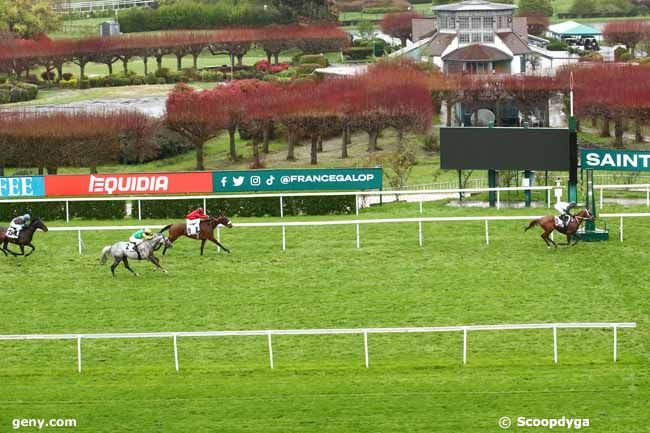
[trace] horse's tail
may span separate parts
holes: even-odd
[[[526,227],[524,231],[527,231],[535,226],[540,224],[540,219],[534,219],[536,220],[532,220],[528,226],[529,227]]]
[[[159,233],[161,233],[169,229],[173,224],[170,224],[166,226],[159,230]]]
[[[103,248],[101,257],[100,258],[100,265],[101,265],[105,264],[106,260],[107,260],[110,253],[111,247],[112,246],[107,246]]]

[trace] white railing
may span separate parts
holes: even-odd
[[[650,208],[650,184],[646,183],[647,184],[621,184],[599,185],[594,185],[594,188],[599,190],[599,208],[603,209],[604,194],[604,190],[633,190],[639,192],[645,192],[646,196],[646,206]]]
[[[501,193],[511,191],[546,191],[547,207],[551,207],[551,190],[556,188],[552,186],[532,186],[530,187],[506,187],[484,188],[446,189],[434,189],[407,191],[392,190],[384,191],[351,191],[329,192],[285,193],[220,194],[169,196],[117,196],[40,198],[1,199],[0,204],[9,203],[65,202],[66,223],[70,221],[70,202],[114,201],[137,202],[137,219],[142,220],[142,202],[161,200],[203,200],[203,209],[208,210],[208,200],[221,199],[237,199],[246,198],[250,199],[265,198],[279,198],[280,217],[284,217],[284,199],[294,197],[343,196],[355,196],[356,215],[364,202],[360,197],[371,196],[394,196],[417,195],[421,196],[420,207],[427,195],[477,193],[496,192],[496,207],[501,208]]]
[[[281,244],[283,252],[287,249],[286,232],[287,227],[324,226],[349,225],[356,225],[356,248],[361,248],[360,225],[379,224],[387,224],[396,223],[401,224],[418,223],[418,243],[421,248],[424,244],[423,223],[446,222],[484,222],[485,238],[486,245],[490,245],[489,221],[531,221],[542,216],[479,216],[457,217],[431,217],[391,218],[364,219],[317,221],[290,221],[243,223],[233,223],[233,227],[240,228],[281,228],[282,234]],[[81,232],[88,231],[131,231],[141,229],[141,226],[125,225],[121,226],[50,227],[49,231],[72,232],[77,232],[78,248],[79,254],[83,254],[84,244]],[[619,241],[623,241],[624,218],[650,217],[650,213],[613,213],[611,214],[601,214],[600,218],[619,218]],[[221,242],[221,226],[217,227],[217,240]],[[161,229],[164,225],[149,225],[150,229]],[[419,211],[422,212],[422,206]]]
[[[468,340],[468,332],[474,331],[518,330],[548,329],[552,330],[553,340],[553,362],[558,364],[558,352],[557,329],[583,329],[596,328],[613,329],[613,362],[617,362],[618,352],[617,334],[619,328],[635,328],[637,323],[623,322],[608,323],[604,322],[587,322],[583,323],[559,323],[525,324],[473,325],[438,327],[369,328],[333,329],[305,329],[271,330],[215,331],[169,332],[123,333],[78,334],[40,334],[0,335],[0,340],[77,340],[77,371],[82,372],[82,357],[81,344],[83,339],[127,339],[150,338],[173,338],[174,363],[176,371],[180,371],[178,343],[178,339],[182,337],[215,337],[238,336],[266,336],[268,342],[269,364],[271,369],[275,367],[274,362],[272,339],[273,335],[337,335],[352,334],[363,335],[365,368],[369,368],[369,357],[368,334],[375,334],[457,332],[463,332],[463,364],[467,364]]]
[[[152,4],[157,0],[89,0],[85,1],[71,0],[61,0],[56,3],[56,10],[61,12],[80,11],[86,11],[127,8],[137,6],[144,6]]]

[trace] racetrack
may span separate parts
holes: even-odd
[[[230,256],[206,247],[206,257],[198,257],[198,242],[182,238],[161,262],[170,273],[150,272],[151,264],[131,262],[144,275],[137,279],[119,267],[117,279],[110,278],[110,269],[96,264],[101,247],[128,236],[128,232],[84,232],[85,254],[78,256],[75,233],[50,232],[36,234],[37,251],[29,259],[0,258],[0,270],[6,278],[0,290],[0,334],[121,332],[415,326],[586,321],[635,321],[639,327],[619,331],[619,363],[612,364],[612,331],[590,330],[562,330],[558,332],[559,364],[553,365],[552,336],[548,330],[471,333],[467,366],[462,366],[462,334],[383,335],[370,337],[371,366],[365,370],[361,336],[274,336],[275,370],[269,370],[265,337],[185,338],[179,340],[181,372],[175,372],[170,339],[84,341],[84,372],[76,373],[76,342],[0,341],[0,428],[10,431],[12,418],[76,418],[79,432],[206,432],[211,431],[272,432],[471,432],[502,431],[496,423],[501,416],[590,418],[589,432],[645,432],[650,421],[647,409],[650,393],[650,305],[646,269],[649,257],[650,219],[625,219],[626,242],[581,244],[571,249],[547,250],[537,231],[524,233],[522,221],[490,222],[490,246],[485,246],[483,222],[424,224],[424,248],[418,248],[417,224],[362,226],[361,249],[355,249],[355,226],[288,228],[286,253],[280,250],[281,229],[254,228],[222,230],[224,244],[234,251]],[[433,204],[425,205],[425,215],[528,215],[530,210],[451,209]],[[419,216],[414,204],[397,204],[362,212],[368,218]]]

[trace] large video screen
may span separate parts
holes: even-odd
[[[533,128],[528,129],[520,128],[457,128],[441,128],[441,169],[474,169],[570,171],[572,161],[577,158],[576,150],[571,151],[570,134],[568,129]]]

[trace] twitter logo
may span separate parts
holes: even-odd
[[[236,187],[238,187],[242,185],[244,181],[244,176],[240,176],[236,177],[233,177],[233,185]]]

